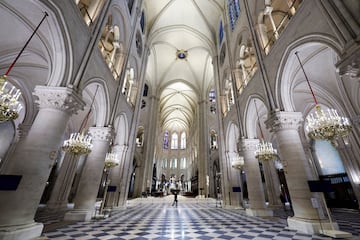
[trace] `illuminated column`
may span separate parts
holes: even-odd
[[[55,155],[62,143],[62,137],[69,119],[71,115],[76,113],[79,109],[83,108],[84,103],[78,95],[71,89],[64,87],[54,87],[36,86],[34,93],[38,98],[39,110],[29,132],[25,138],[17,144],[12,156],[9,157],[6,166],[1,170],[1,174],[6,175],[16,175],[22,177],[16,190],[8,191],[3,191],[0,195],[0,239],[31,239],[41,235],[43,224],[34,222],[34,217],[53,165],[55,160]]]
[[[88,156],[84,166],[76,195],[74,201],[75,205],[74,210],[66,213],[64,218],[65,220],[84,221],[90,221],[94,213],[96,200],[97,195],[101,179],[103,172],[105,156],[108,151],[109,147],[109,143],[111,139],[112,135],[112,128],[108,127],[89,127],[89,133],[93,139],[93,148],[91,152]]]
[[[271,209],[267,209],[265,199],[263,184],[261,180],[261,175],[258,161],[255,156],[256,145],[259,143],[259,139],[242,139],[241,142],[242,151],[245,163],[244,166],[246,177],[247,186],[249,199],[250,208],[246,209],[247,215],[254,216],[273,216],[273,213]]]
[[[311,234],[319,232],[320,227],[317,209],[312,206],[312,201],[317,195],[311,193],[308,184],[308,180],[315,180],[308,160],[305,153],[298,130],[302,123],[303,122],[302,113],[298,112],[285,112],[275,111],[266,122],[268,127],[270,127],[276,136],[278,151],[281,159],[287,163],[285,174],[293,208],[294,216],[287,219],[289,228],[299,230]],[[326,219],[322,219],[322,227],[325,229],[332,229]]]

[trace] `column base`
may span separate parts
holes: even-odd
[[[24,240],[28,240],[39,237],[41,236],[44,225],[41,223],[34,223],[30,224],[23,225],[4,227],[0,227],[0,239],[3,240],[15,240],[19,239]]]
[[[291,229],[300,231],[304,233],[311,234],[318,234],[322,232],[320,231],[331,230],[331,229],[338,230],[339,228],[337,222],[333,222],[331,227],[330,222],[326,220],[322,220],[320,225],[320,220],[307,220],[299,218],[294,217],[290,217],[287,219],[288,227]]]
[[[53,211],[63,210],[67,209],[67,203],[61,202],[48,202],[46,205],[46,210]]]
[[[70,211],[65,214],[64,219],[66,221],[90,221],[92,218],[94,214],[94,212],[93,211],[85,210],[72,210],[74,211]]]
[[[246,210],[246,214],[249,216],[266,217],[273,216],[273,211],[269,209],[255,209],[247,208]]]

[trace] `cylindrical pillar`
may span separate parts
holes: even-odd
[[[19,142],[12,156],[9,157],[6,166],[1,170],[1,174],[6,175],[14,175],[21,178],[19,184],[15,190],[3,192],[0,196],[0,239],[30,239],[41,235],[42,228],[42,224],[34,223],[34,217],[51,170],[55,160],[54,155],[61,145],[62,137],[69,119],[71,115],[84,106],[84,102],[70,89],[63,87],[52,87],[36,86],[35,93],[38,97],[39,111],[28,134],[23,140]]]
[[[46,204],[46,208],[49,210],[55,211],[67,208],[68,198],[74,178],[76,172],[76,168],[78,161],[79,156],[71,154],[67,154],[61,164],[58,176],[57,176],[52,192],[49,200]]]
[[[108,151],[109,147],[109,143],[112,136],[112,128],[108,127],[90,127],[89,132],[93,139],[93,148],[91,152],[88,156],[85,164],[83,170],[74,202],[75,203],[74,210],[66,213],[64,218],[65,220],[86,221],[90,221],[94,213],[97,194],[98,192],[99,186],[103,172],[105,156]]]
[[[247,215],[254,216],[272,216],[273,214],[272,210],[266,207],[264,190],[260,172],[259,163],[255,156],[256,145],[259,143],[259,139],[242,139],[241,144],[244,160],[245,161],[244,168],[246,176],[247,187],[248,191],[249,201],[250,208],[247,208],[246,211]]]
[[[301,112],[285,112],[275,111],[267,121],[267,126],[270,127],[275,134],[279,153],[282,160],[287,162],[285,174],[291,198],[294,214],[294,216],[288,218],[288,222],[289,228],[299,230],[310,234],[318,232],[320,228],[319,219],[319,215],[317,211],[315,202],[321,205],[321,199],[316,199],[316,194],[312,194],[309,188],[308,181],[315,178],[312,173],[308,159],[306,157],[298,130],[303,120]],[[327,229],[331,228],[322,218],[322,227]]]

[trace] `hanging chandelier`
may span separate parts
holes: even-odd
[[[335,140],[339,137],[343,137],[348,135],[352,128],[350,122],[348,118],[339,116],[335,109],[329,109],[325,112],[318,103],[314,93],[304,69],[297,52],[294,52],[298,60],[306,80],[315,103],[315,110],[316,110],[315,114],[309,114],[306,119],[307,123],[308,136],[313,139],[324,140],[330,141],[333,144],[335,144]]]
[[[73,155],[78,155],[89,154],[91,151],[93,146],[92,142],[92,138],[89,134],[85,133],[84,127],[85,129],[87,122],[87,121],[92,110],[92,108],[98,89],[98,84],[91,103],[89,111],[85,117],[80,127],[80,128],[79,132],[71,134],[69,139],[64,141],[62,148],[65,152],[75,154]]]
[[[29,43],[32,38],[35,34],[42,23],[48,15],[45,11],[44,16],[38,25],[35,29],[32,34],[14,60],[4,75],[0,76],[0,122],[15,120],[19,115],[20,110],[21,112],[22,106],[20,102],[19,103],[19,98],[21,94],[20,90],[7,81],[7,77],[15,64]]]
[[[244,158],[241,156],[238,155],[232,159],[231,164],[233,168],[237,169],[241,169],[244,164]]]
[[[258,160],[264,161],[268,161],[276,158],[277,156],[277,150],[273,148],[272,143],[264,141],[262,138],[260,142],[256,147],[255,156]]]
[[[65,152],[70,153],[77,155],[89,154],[90,153],[93,146],[92,144],[92,140],[91,136],[82,132],[83,133],[73,133],[71,134],[69,139],[64,141],[62,148]]]
[[[22,109],[22,105],[21,104],[18,100],[21,94],[20,90],[15,88],[11,83],[7,81],[5,74],[4,76],[0,76],[0,122],[6,121],[10,121],[15,119],[18,118],[20,110]]]
[[[272,143],[264,141],[264,138],[262,130],[260,123],[260,120],[257,108],[255,99],[254,98],[254,102],[258,120],[258,124],[260,131],[261,135],[261,139],[259,144],[256,145],[255,157],[260,161],[268,161],[276,158],[277,156],[277,150],[273,148]]]
[[[119,165],[119,160],[116,153],[107,153],[105,159],[105,168],[110,169],[108,168],[112,168],[118,165]]]

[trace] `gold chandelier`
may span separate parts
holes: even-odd
[[[114,153],[110,152],[112,153],[107,153],[105,159],[105,168],[110,169],[108,168],[112,168],[118,165],[119,165],[119,161],[118,157],[116,153]]]
[[[335,109],[329,109],[325,112],[318,103],[314,93],[304,69],[297,52],[294,52],[298,60],[300,65],[303,72],[309,88],[315,103],[315,107],[316,111],[315,114],[309,114],[306,119],[307,123],[308,136],[313,139],[325,140],[329,141],[333,144],[335,144],[335,140],[339,137],[343,137],[348,135],[352,128],[350,122],[348,118],[339,116]]]
[[[254,102],[258,120],[258,125],[260,130],[261,136],[260,143],[256,145],[255,157],[260,161],[268,161],[276,158],[277,156],[277,150],[273,148],[272,143],[264,141],[264,138],[262,130],[260,123],[260,120],[257,108],[255,99],[254,98]]]
[[[98,84],[91,103],[89,111],[85,117],[80,127],[80,128],[79,132],[71,134],[69,139],[64,141],[62,148],[65,152],[75,154],[73,155],[78,155],[89,154],[91,151],[93,146],[92,142],[92,138],[89,134],[85,133],[84,129],[86,126],[87,121],[92,110],[92,108],[98,89]]]
[[[255,156],[258,160],[264,161],[268,161],[276,158],[277,156],[277,150],[273,148],[272,143],[264,141],[262,138],[260,142],[256,147]]]
[[[44,16],[38,25],[35,29],[32,34],[14,60],[4,75],[0,76],[0,122],[15,120],[19,115],[20,110],[21,112],[22,106],[20,102],[19,103],[19,98],[21,94],[20,90],[7,81],[7,77],[17,61],[29,43],[32,38],[35,34],[42,23],[48,15],[45,11]]]
[[[6,121],[10,121],[15,119],[18,118],[20,110],[22,109],[22,105],[18,100],[21,95],[21,94],[20,90],[15,88],[11,83],[7,81],[5,74],[4,76],[0,76],[0,122]]]
[[[73,133],[71,134],[69,139],[64,141],[62,148],[65,152],[70,153],[77,155],[89,154],[90,153],[93,146],[91,136],[87,134],[83,134],[85,133],[83,132],[79,133]]]
[[[233,168],[237,169],[241,169],[244,164],[244,158],[241,156],[238,155],[232,159],[231,164]]]

